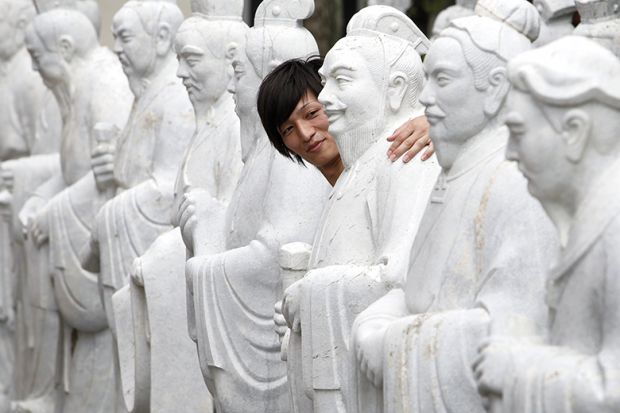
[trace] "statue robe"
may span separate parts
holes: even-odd
[[[514,353],[516,363],[512,374],[505,377],[503,395],[503,411],[514,413],[608,413],[620,411],[620,258],[620,198],[617,194],[617,186],[620,181],[620,163],[616,162],[591,188],[583,204],[579,206],[566,247],[562,250],[559,262],[551,271],[547,287],[547,302],[550,313],[550,331],[546,345],[517,347]]]
[[[126,403],[130,411],[149,407],[151,413],[175,411],[182,404],[187,411],[213,412],[212,400],[203,381],[195,345],[187,333],[187,325],[185,267],[187,252],[179,229],[175,228],[159,236],[147,251],[138,260],[133,270],[141,276],[144,285],[139,285],[132,281],[114,294],[115,317],[129,321],[131,329],[117,329],[121,373]],[[185,193],[195,189],[206,190],[221,206],[223,216],[232,195],[242,167],[239,134],[239,119],[235,113],[232,95],[226,92],[211,110],[208,121],[199,126],[186,153],[177,178],[174,211],[176,211]],[[178,390],[170,395],[169,388],[173,382]]]
[[[131,102],[127,81],[116,57],[107,49],[102,47],[95,50],[86,65],[74,77],[73,91],[68,105],[60,105],[63,119],[62,138],[60,148],[61,174],[53,176],[37,190],[37,194],[45,199],[51,198],[41,213],[46,214],[49,225],[49,264],[45,255],[40,257],[33,272],[46,279],[52,274],[54,295],[62,320],[60,371],[63,399],[58,411],[65,413],[89,411],[94,413],[113,411],[115,396],[112,362],[112,341],[98,293],[96,275],[81,269],[79,257],[81,250],[88,241],[95,214],[105,199],[105,194],[100,193],[96,188],[90,164],[90,154],[95,141],[93,129],[97,123],[104,122],[122,128],[126,121]]]
[[[309,242],[314,234],[329,186],[321,174],[312,167],[303,167],[276,153],[265,136],[261,136],[248,156],[227,213],[225,235],[225,251],[218,254],[197,257],[188,263],[187,273],[189,294],[193,303],[194,312],[188,316],[191,330],[194,317],[199,357],[203,374],[216,403],[216,411],[223,413],[243,411],[249,413],[283,412],[289,410],[289,403],[285,363],[280,360],[280,344],[273,325],[273,305],[282,298],[282,283],[278,257],[280,246],[297,241]]]
[[[408,412],[417,413],[450,412],[485,413],[473,375],[472,366],[481,340],[490,334],[513,335],[516,328],[543,329],[546,324],[546,312],[543,304],[544,276],[550,254],[554,251],[556,243],[551,224],[538,202],[528,194],[524,177],[518,172],[515,164],[504,159],[507,131],[501,128],[485,132],[471,140],[471,146],[460,155],[450,170],[440,174],[421,222],[411,253],[409,270],[404,290],[396,289],[373,305],[357,321],[358,325],[377,316],[386,318],[387,327],[384,343],[383,371],[384,411],[392,413]]]
[[[192,137],[195,123],[194,113],[185,89],[176,75],[176,61],[170,61],[134,103],[129,120],[117,144],[114,172],[116,180],[120,185],[116,196],[107,202],[98,213],[92,235],[93,251],[100,256],[100,287],[108,322],[114,334],[116,327],[114,319],[112,296],[116,291],[127,284],[134,260],[145,253],[158,236],[172,229],[171,222],[175,179],[184,154]]]
[[[303,386],[305,393],[312,396],[315,412],[356,412],[356,396],[357,386],[355,357],[350,348],[351,327],[357,315],[399,283],[407,267],[409,253],[427,200],[439,171],[435,157],[423,163],[419,157],[407,164],[389,161],[386,156],[389,143],[380,138],[351,166],[344,171],[333,190],[322,216],[320,227],[315,239],[308,274],[303,282],[305,290],[300,310],[301,338],[293,337],[288,350],[302,358]],[[290,348],[295,341],[299,348]],[[297,398],[304,397],[302,392]]]

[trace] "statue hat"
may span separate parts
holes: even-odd
[[[403,13],[393,7],[380,5],[375,5],[364,8],[352,17],[347,27],[347,36],[372,35],[383,34],[409,42],[420,55],[426,54],[430,46],[430,41],[422,31],[416,26],[414,22]]]

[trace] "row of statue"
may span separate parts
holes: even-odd
[[[0,0],[0,413],[238,413],[444,413],[620,413],[620,261],[614,252],[620,249],[620,0],[460,0],[437,17],[430,40],[402,11],[375,0],[352,17],[345,36],[320,60],[315,40],[302,23],[314,14],[314,0],[262,0],[251,28],[243,22],[243,0],[191,0],[193,15],[186,20],[174,0],[128,0],[112,19],[113,49],[99,45],[100,17],[96,0]]]

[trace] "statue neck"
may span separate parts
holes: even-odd
[[[159,58],[154,62],[152,71],[143,77],[132,77],[128,78],[130,88],[136,99],[139,99],[148,92],[147,91],[161,83],[162,79],[165,81],[169,78],[173,78],[177,64],[171,52],[163,58]]]
[[[196,121],[196,129],[200,129],[204,124],[211,124],[217,121],[217,117],[222,115],[220,113],[222,107],[224,107],[227,103],[232,101],[230,93],[226,91],[215,101],[207,102],[199,102],[194,105],[194,110]]]

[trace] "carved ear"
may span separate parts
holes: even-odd
[[[409,86],[408,82],[408,78],[406,74],[401,71],[396,71],[398,72],[391,73],[388,81],[387,96],[387,103],[392,112],[398,112],[402,106]]]
[[[484,109],[486,114],[490,119],[496,116],[500,110],[510,89],[510,85],[507,78],[506,69],[502,67],[498,67],[491,70],[488,78],[489,84],[489,88],[487,91],[487,98]]]
[[[71,36],[65,35],[61,35],[58,40],[58,48],[59,52],[65,61],[71,62],[74,56],[75,52],[75,46],[74,41]]]
[[[592,127],[592,119],[587,113],[580,109],[574,109],[567,112],[562,119],[562,138],[564,141],[566,148],[566,155],[569,160],[576,163],[581,160],[589,139]]]
[[[225,58],[230,61],[231,61],[238,55],[239,51],[239,46],[236,42],[232,42],[227,45],[227,46],[225,54]]]
[[[172,34],[170,26],[168,23],[162,22],[159,26],[157,34],[157,54],[161,56],[166,55],[169,51],[173,44]]]

